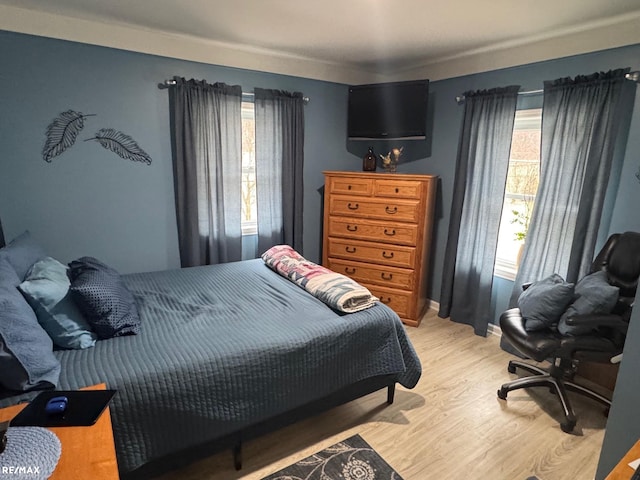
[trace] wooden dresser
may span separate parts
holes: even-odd
[[[326,171],[325,176],[323,245],[323,265],[339,273],[345,274],[365,286],[384,303],[393,309],[407,325],[418,326],[428,304],[426,293],[437,177],[429,175],[394,174]]]

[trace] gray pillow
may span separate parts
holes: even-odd
[[[7,390],[22,391],[56,387],[61,369],[58,359],[54,356],[52,340],[38,323],[35,313],[21,294],[17,287],[20,281],[14,269],[5,258],[0,258],[0,386]]]
[[[21,282],[33,264],[42,259],[47,255],[42,248],[32,237],[29,231],[26,231],[14,239],[5,247],[0,249],[0,259],[4,258],[12,266]]]
[[[49,335],[57,347],[72,349],[82,349],[94,346],[97,338],[96,334],[92,332],[90,327],[80,311],[71,298],[69,291],[70,282],[67,275],[67,267],[51,257],[46,257],[33,265],[19,288],[35,312],[39,322]]]
[[[575,292],[576,298],[561,317],[558,326],[558,331],[565,335],[584,335],[592,332],[592,327],[588,326],[572,325],[567,325],[567,320],[579,315],[590,314],[603,314],[610,313],[617,304],[619,296],[619,288],[609,284],[607,274],[603,270],[586,276],[578,282],[575,288]]]
[[[119,336],[139,333],[140,321],[134,297],[126,287],[117,271],[92,257],[83,257],[70,263],[69,275],[71,282],[70,291],[75,302],[79,307],[92,329],[97,335],[100,340]]]
[[[525,321],[524,325],[526,331],[535,331],[555,327],[558,323],[561,316],[572,301],[574,297],[574,284],[566,282],[559,274],[554,274],[544,279],[533,283],[519,295],[518,306]]]

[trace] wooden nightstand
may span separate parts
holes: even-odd
[[[640,458],[640,439],[635,444],[619,462],[612,472],[607,476],[605,480],[629,480],[632,476],[634,474],[634,470],[628,465],[631,462]]]
[[[49,429],[59,437],[62,447],[61,457],[54,472],[50,479],[55,480],[117,480],[119,477],[110,414],[108,407],[95,424],[89,427],[61,427]],[[22,404],[0,409],[0,421],[5,421],[14,418],[27,404]],[[89,390],[106,389],[105,383],[85,388]]]

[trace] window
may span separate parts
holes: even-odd
[[[242,235],[257,235],[256,181],[255,170],[255,125],[254,102],[243,101],[241,109],[242,117]]]
[[[542,109],[529,109],[516,112],[510,155],[505,194],[499,233],[495,269],[495,274],[502,277],[513,280],[517,271],[520,257],[528,229],[539,180],[540,150]]]

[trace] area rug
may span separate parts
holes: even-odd
[[[358,435],[356,435],[323,450],[262,479],[263,480],[403,480],[401,476]]]

